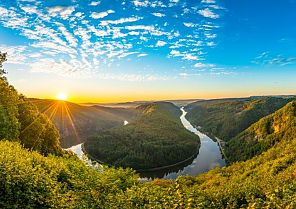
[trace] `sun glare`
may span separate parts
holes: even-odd
[[[69,98],[68,97],[65,93],[60,92],[62,93],[60,93],[55,97],[59,100],[61,101],[65,101]]]

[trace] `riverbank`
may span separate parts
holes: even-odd
[[[213,168],[218,167],[226,166],[224,150],[222,150],[223,146],[221,140],[217,138],[211,138],[206,134],[201,132],[196,128],[191,125],[189,121],[185,117],[187,113],[184,109],[181,108],[182,114],[180,117],[180,119],[184,127],[195,134],[199,136],[201,143],[197,149],[197,153],[184,160],[177,163],[171,165],[148,169],[138,169],[137,172],[144,178],[155,178],[174,179],[178,177],[178,176],[191,175],[193,176],[207,171]],[[98,160],[86,152],[83,144],[81,144],[81,150],[90,160],[94,161],[99,162]],[[104,165],[113,166],[101,162],[100,163]]]

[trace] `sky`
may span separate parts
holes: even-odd
[[[159,0],[152,1],[144,0],[62,0],[39,1],[31,0],[0,0],[0,52],[8,52],[8,60],[5,65],[9,82],[27,97],[55,98],[61,91],[68,95],[71,102],[117,102],[143,100],[189,99],[201,98],[243,97],[257,95],[296,94],[296,0],[271,1],[267,0]]]

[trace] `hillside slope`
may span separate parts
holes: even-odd
[[[32,102],[38,107],[40,111],[44,113],[51,119],[58,129],[60,133],[61,137],[61,144],[63,148],[67,148],[76,145],[85,141],[89,137],[98,134],[100,131],[118,126],[122,126],[125,120],[130,121],[135,117],[136,113],[135,109],[119,108],[112,108],[97,106],[84,106],[69,102],[62,101],[50,100],[31,99]]]
[[[14,87],[9,84],[5,76],[2,68],[2,64],[6,59],[6,54],[2,54],[0,51],[0,140],[5,139],[13,141],[18,141],[25,147],[32,150],[35,150],[45,155],[52,154],[61,154],[62,152],[60,145],[59,139],[59,135],[57,130],[50,120],[43,114],[39,112],[35,105],[30,102],[23,96],[18,94]]]
[[[197,152],[199,143],[198,137],[184,128],[179,119],[181,112],[177,107],[170,103],[164,102],[158,102],[149,104],[142,105],[137,108],[139,112],[136,120],[125,126],[108,130],[95,137],[90,138],[85,142],[84,147],[87,153],[94,158],[108,164],[116,166],[129,167],[136,169],[149,169],[174,164],[189,158]]]
[[[212,100],[196,102],[191,104],[186,107],[188,114],[187,119],[193,124],[197,126],[201,126],[203,131],[207,132],[214,135],[223,140],[227,141],[234,137],[238,134],[263,117],[268,115],[285,106],[289,102],[293,100],[290,98],[262,97],[264,98],[253,98],[231,99]]]
[[[296,101],[294,101],[289,103],[284,107],[273,114],[270,115],[263,118],[244,131],[240,134],[229,141],[226,145],[225,151],[229,161],[233,162],[236,161],[246,160],[267,150],[275,145],[281,141],[290,140],[296,138]]]
[[[285,120],[282,124],[286,129],[288,140],[281,140],[265,152],[245,162],[239,162],[227,167],[215,169],[207,173],[194,177],[179,177],[176,181],[168,180],[156,180],[146,183],[139,183],[138,176],[133,174],[130,170],[106,169],[102,172],[93,169],[85,165],[75,157],[45,157],[35,152],[31,152],[24,149],[16,143],[0,141],[0,185],[6,185],[0,187],[0,207],[9,208],[23,208],[24,206],[34,208],[145,208],[231,208],[272,208],[279,209],[296,207],[296,146],[295,129],[295,123],[290,124],[290,120]],[[295,103],[291,103],[279,111],[294,117]],[[288,137],[289,133],[295,134]]]

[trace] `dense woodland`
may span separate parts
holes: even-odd
[[[179,119],[181,112],[173,103],[161,102],[148,104],[142,105],[137,108],[138,114],[137,119],[125,126],[115,128],[102,132],[96,137],[89,138],[84,145],[85,150],[91,157],[108,164],[118,167],[130,167],[138,170],[141,169],[148,169],[171,165],[182,161],[192,156],[197,153],[200,142],[198,137],[184,128]]]
[[[283,108],[272,114],[268,116],[263,118],[256,123],[251,126],[236,137],[232,138],[226,145],[226,155],[228,156],[228,160],[232,162],[237,161],[246,160],[251,158],[256,155],[260,154],[265,151],[272,147],[279,142],[287,140],[288,141],[296,138],[296,100],[288,104]]]
[[[264,118],[241,134],[239,140],[250,140],[256,134],[258,141],[273,141],[266,151],[244,162],[237,162],[227,167],[215,169],[202,175],[189,177],[180,177],[176,180],[156,180],[144,183],[139,181],[137,175],[130,169],[123,169],[105,168],[102,172],[86,165],[75,156],[68,153],[62,153],[58,141],[58,133],[52,124],[46,116],[38,112],[35,106],[29,103],[10,86],[1,72],[0,88],[0,208],[161,208],[280,208],[296,208],[296,147],[295,124],[295,102],[290,103],[270,116]],[[2,61],[6,59],[4,55],[0,53],[0,66],[2,71]],[[30,132],[25,131],[28,126]]]
[[[249,159],[256,155],[260,154],[268,149],[281,140],[286,140],[290,139],[293,133],[288,132],[287,128],[282,125],[283,124],[291,125],[295,124],[295,109],[293,109],[294,102],[289,104],[290,109],[287,111],[292,115],[282,112],[288,108],[286,107],[276,113],[273,113],[288,103],[295,100],[295,97],[284,98],[278,97],[272,97],[254,98],[237,99],[229,99],[215,100],[195,102],[187,107],[188,112],[188,119],[194,124],[201,127],[202,130],[220,138],[226,141],[226,144],[224,148],[228,163]],[[294,129],[290,129],[290,131],[294,131]],[[284,135],[288,133],[290,135]]]
[[[256,122],[260,119],[274,112],[284,106],[294,99],[288,98],[266,97],[261,98],[251,97],[252,98],[232,99],[226,99],[202,101],[198,101],[187,106],[186,109],[188,112],[187,117],[189,121],[193,124],[197,126],[201,126],[202,130],[211,134],[225,141],[227,141],[236,136],[247,128],[252,124]]]

